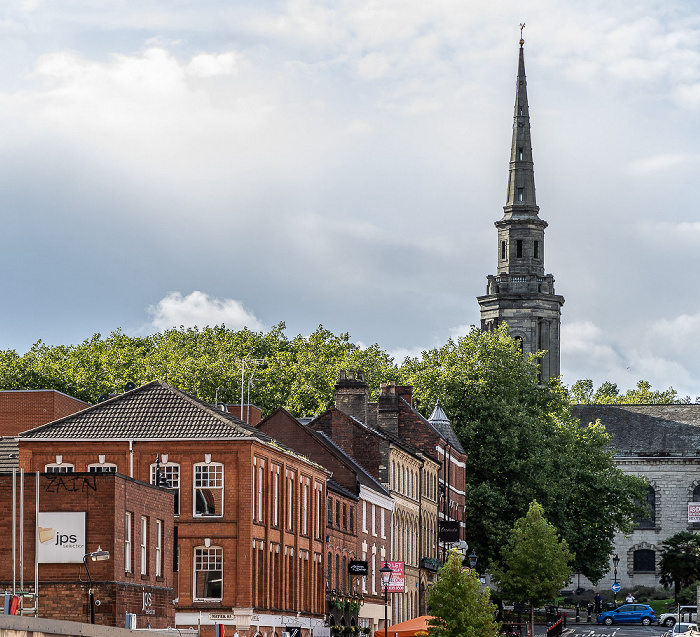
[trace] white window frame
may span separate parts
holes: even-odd
[[[180,463],[161,463],[160,466],[161,475],[164,475],[170,486],[169,486],[167,490],[175,494],[174,503],[175,512],[174,513],[175,517],[179,517],[181,500],[180,495]],[[150,465],[150,484],[155,485],[155,479],[156,463]]]
[[[117,473],[117,465],[113,463],[92,463],[87,466],[88,472],[98,474]]]
[[[74,465],[69,463],[51,463],[45,465],[44,471],[47,473],[65,473],[74,472]]]
[[[362,523],[363,531],[364,533],[368,533],[367,522],[367,503],[364,499],[363,501],[362,518]]]
[[[256,521],[262,523],[264,522],[264,462],[262,462],[258,465],[257,474],[256,496],[257,502],[257,512]]]
[[[148,526],[148,520],[146,516],[141,516],[141,523],[140,527],[141,532],[140,545],[140,569],[141,575],[147,575],[148,571],[147,554]]]
[[[373,536],[377,536],[376,529],[376,508],[375,504],[371,504],[371,531]]]
[[[193,500],[192,507],[193,517],[198,518],[219,518],[223,517],[224,507],[224,464],[216,462],[208,463],[197,463],[193,465]],[[220,491],[221,512],[210,514],[197,513],[197,493],[199,489],[208,489]]]
[[[309,480],[305,479],[303,486],[303,498],[302,521],[302,535],[308,535],[308,515],[309,511],[308,506]]]
[[[163,553],[162,555],[163,531],[163,521],[157,518],[156,523],[156,533],[155,556],[155,577],[162,577],[163,573],[162,562]]]
[[[382,539],[386,539],[385,530],[385,510],[384,508],[380,508],[380,527],[381,537]]]
[[[279,479],[280,467],[272,465],[273,477],[273,526],[278,528],[279,524]]]
[[[131,512],[127,511],[125,514],[125,527],[124,544],[125,548],[124,567],[126,573],[132,573],[132,521],[133,517]]]
[[[214,602],[221,601],[223,597],[223,548],[219,546],[199,546],[194,548],[193,561],[192,583],[193,587],[193,602]],[[197,572],[207,572],[209,571],[219,571],[221,574],[221,580],[220,584],[221,596],[217,597],[197,597]],[[219,568],[197,568],[200,566],[213,566]]]
[[[287,481],[287,531],[293,531],[293,520],[294,498],[294,479],[295,475],[294,472],[288,472]]]

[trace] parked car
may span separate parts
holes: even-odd
[[[597,622],[607,625],[630,623],[641,624],[647,626],[657,621],[655,612],[648,604],[625,604],[613,610],[603,612],[597,615]]]
[[[700,631],[696,623],[688,622],[677,622],[671,630],[664,633],[663,637],[676,637],[687,636],[688,637],[700,635]]]
[[[680,621],[693,622],[697,621],[697,606],[680,606]],[[659,624],[669,627],[674,626],[678,619],[678,611],[661,614],[658,618]]]

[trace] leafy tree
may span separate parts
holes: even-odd
[[[467,572],[462,569],[462,557],[456,549],[449,552],[448,559],[438,572],[436,581],[428,592],[427,604],[433,619],[428,621],[428,637],[496,637],[500,628],[495,620],[496,605],[491,602],[489,588],[481,590],[480,580],[476,572]]]
[[[659,564],[660,578],[660,583],[665,586],[674,585],[674,599],[678,602],[681,589],[694,584],[700,576],[700,536],[685,530],[665,539],[661,547],[662,552]]]
[[[531,633],[534,636],[534,615],[531,611],[542,602],[556,597],[560,589],[568,583],[571,573],[570,565],[574,556],[570,553],[566,541],[560,540],[556,530],[544,517],[542,505],[533,500],[530,505],[526,516],[516,522],[507,545],[502,549],[502,563],[493,567],[493,577],[499,584],[500,591],[505,597],[530,606],[533,625]]]
[[[525,515],[529,501],[537,500],[545,506],[550,519],[577,556],[576,569],[595,583],[606,573],[616,531],[629,531],[638,508],[636,502],[644,499],[645,481],[625,474],[615,466],[609,446],[610,438],[599,424],[582,427],[571,415],[571,405],[564,389],[555,379],[542,386],[538,379],[537,358],[524,356],[518,342],[508,336],[507,326],[490,333],[474,329],[469,334],[438,349],[423,352],[420,358],[407,359],[401,369],[402,381],[413,385],[418,407],[427,415],[439,397],[468,455],[466,471],[466,535],[484,562],[496,559],[517,519]]]
[[[607,381],[603,382],[596,391],[591,379],[583,379],[575,382],[569,391],[570,397],[573,404],[667,404],[689,402],[689,397],[685,401],[680,399],[676,391],[671,387],[665,390],[652,390],[649,381],[639,380],[635,388],[621,394],[617,384]]]

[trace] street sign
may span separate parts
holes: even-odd
[[[621,589],[621,585],[618,583],[613,583],[611,586],[611,591],[615,593],[619,592]]]

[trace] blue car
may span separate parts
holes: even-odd
[[[654,610],[649,605],[633,603],[635,604],[625,604],[613,610],[604,612],[597,615],[597,622],[607,625],[620,624],[640,624],[647,626],[657,621]]]

